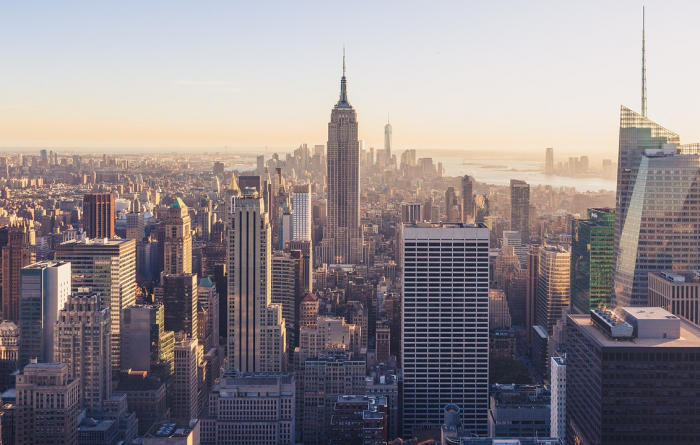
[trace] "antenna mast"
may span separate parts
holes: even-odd
[[[645,51],[645,17],[644,6],[643,9],[643,35],[642,58],[642,102],[641,113],[643,117],[647,118],[647,101],[646,78],[646,74]]]

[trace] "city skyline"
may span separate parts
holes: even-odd
[[[554,147],[557,153],[585,151],[603,156],[615,153],[616,127],[610,124],[620,104],[636,109],[640,105],[642,2],[630,2],[591,6],[555,5],[497,7],[455,4],[439,10],[410,3],[406,8],[361,5],[347,14],[373,32],[321,40],[335,12],[332,7],[284,6],[266,12],[268,35],[261,36],[258,6],[243,5],[235,9],[219,3],[206,11],[181,4],[151,4],[131,18],[129,6],[87,5],[77,1],[67,8],[32,11],[21,5],[8,6],[2,28],[11,42],[0,53],[9,63],[0,80],[12,86],[0,94],[1,148],[49,147],[87,149],[110,148],[209,149],[269,147],[270,152],[290,150],[301,142],[322,143],[324,139],[323,119],[341,66],[337,62],[342,45],[346,44],[355,105],[363,111],[360,137],[368,146],[381,147],[387,111],[395,128],[394,148],[515,151],[534,155],[546,147]],[[691,26],[682,25],[696,5],[674,4],[659,8],[652,4],[646,12],[646,54],[650,117],[663,125],[669,122],[691,140],[700,139],[690,111],[700,95],[692,83],[694,38]],[[173,44],[184,28],[191,30],[187,43]],[[504,121],[510,121],[511,132],[494,131]],[[260,45],[247,49],[244,41],[260,37]],[[58,37],[48,45],[43,36],[53,31]],[[465,130],[472,135],[467,143],[461,136]],[[296,112],[290,116],[287,108],[293,102]],[[46,69],[52,73],[50,82],[45,82]],[[34,26],[25,26],[31,12]],[[374,26],[389,20],[389,27]],[[681,64],[665,64],[669,58]],[[268,132],[271,121],[277,130]]]

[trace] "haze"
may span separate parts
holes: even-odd
[[[640,109],[642,2],[304,2],[133,2],[4,2],[0,9],[0,148],[48,147],[150,149],[261,149],[288,151],[302,143],[325,144],[330,111],[338,96],[343,44],[347,49],[348,99],[357,110],[361,137],[370,146],[382,147],[384,125],[390,113],[397,153],[407,148],[519,152],[544,156],[544,147],[555,147],[557,154],[586,152],[616,157],[620,104]],[[700,130],[694,117],[700,94],[697,79],[700,52],[696,21],[700,8],[697,2],[646,2],[648,117],[680,134],[683,143],[700,142]]]

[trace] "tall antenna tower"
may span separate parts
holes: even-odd
[[[645,12],[643,6],[643,35],[642,58],[642,102],[641,113],[643,117],[647,118],[647,101],[646,78],[646,73],[645,50]]]

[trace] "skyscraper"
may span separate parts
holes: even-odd
[[[292,240],[297,241],[311,241],[311,232],[313,227],[312,216],[311,184],[294,186],[292,199],[293,219],[293,233]]]
[[[115,212],[114,196],[110,193],[91,193],[84,195],[83,202],[83,228],[88,238],[114,238]]]
[[[392,127],[388,120],[385,126],[385,136],[384,143],[385,155],[388,166],[392,164],[392,152],[391,154],[392,146]]]
[[[351,263],[356,264],[362,262],[363,246],[363,235],[360,223],[360,173],[358,127],[356,112],[348,101],[345,72],[345,59],[343,56],[343,75],[341,79],[341,90],[339,100],[332,111],[328,129],[327,162],[327,223],[322,246],[323,262],[328,264],[343,263]]]
[[[461,211],[461,222],[466,223],[474,223],[474,211],[473,188],[473,178],[467,175],[464,175],[461,180],[461,196],[462,200]]]
[[[25,366],[22,372],[17,375],[16,390],[16,407],[17,413],[15,425],[16,445],[78,445],[77,436],[79,405],[79,380],[69,377],[69,366],[64,363],[34,363]]]
[[[2,317],[6,320],[17,322],[19,321],[20,309],[19,305],[20,295],[20,270],[24,267],[36,262],[35,233],[33,227],[29,224],[10,225],[7,232],[7,244],[2,247]]]
[[[102,306],[101,296],[95,293],[87,292],[72,294],[59,314],[55,329],[55,362],[68,364],[68,377],[79,380],[80,407],[92,410],[101,410],[104,401],[109,399],[112,393],[111,368],[111,338],[109,309]]]
[[[126,231],[126,239],[134,239],[137,243],[142,241],[145,235],[145,229],[144,212],[132,212],[127,214],[126,219],[127,226]]]
[[[553,148],[546,148],[545,172],[546,175],[552,175],[554,172]]]
[[[523,245],[530,244],[529,216],[530,208],[530,186],[525,181],[510,179],[510,186],[511,208],[510,216],[511,230],[520,232]]]
[[[21,334],[20,339],[20,366],[26,366],[33,358],[43,363],[56,363],[54,343],[55,339],[54,332],[59,315],[71,293],[71,264],[66,262],[40,262],[25,267],[20,270],[20,308],[19,325]]]
[[[403,338],[401,343],[404,372],[404,394],[403,399],[404,437],[409,437],[412,428],[426,422],[440,425],[445,405],[453,403],[462,408],[462,421],[465,428],[478,435],[486,435],[488,431],[489,293],[489,230],[483,225],[449,224],[439,225],[423,224],[402,226],[402,253],[404,269],[403,292]]]
[[[72,275],[72,292],[77,292],[86,287],[101,295],[103,307],[110,307],[112,339],[112,362],[114,371],[118,371],[120,364],[120,333],[122,309],[135,305],[136,291],[135,273],[136,269],[135,250],[136,241],[123,239],[84,239],[64,242],[56,247],[55,260],[70,262]]]
[[[267,214],[263,200],[255,189],[246,189],[241,196],[236,187],[231,193],[228,204],[227,246],[228,272],[228,369],[235,369],[245,372],[278,372],[285,370],[286,360],[286,332],[281,306],[271,303],[271,231]]]
[[[533,328],[536,324],[537,302],[539,275],[539,252],[540,246],[532,245],[528,254],[527,269],[525,322],[527,343],[530,345],[532,341],[532,332]]]
[[[659,270],[696,270],[700,268],[700,186],[697,178],[700,174],[700,154],[697,144],[681,145],[679,136],[623,106],[621,111],[617,190],[617,200],[614,243],[614,301],[617,306],[643,306],[647,304],[648,272]]]
[[[169,208],[164,222],[165,226],[164,254],[164,273],[169,274],[192,274],[192,245],[191,222],[187,207],[180,198],[176,198]]]
[[[188,336],[196,339],[198,335],[197,322],[198,294],[198,283],[196,274],[162,274],[163,303],[165,308],[165,331],[182,332]]]
[[[572,313],[587,314],[589,310],[597,308],[600,304],[609,305],[612,288],[615,213],[613,209],[603,208],[588,209],[588,220],[572,220],[571,273],[571,305]]]
[[[570,270],[571,258],[569,252],[558,246],[545,246],[539,249],[539,276],[537,302],[536,324],[544,327],[549,335],[552,335],[556,321],[562,317],[562,311],[570,306]]]
[[[585,315],[568,315],[567,320],[566,396],[566,443],[570,445],[581,444],[619,445],[632,443],[642,445],[700,443],[700,425],[696,411],[688,408],[696,404],[697,394],[691,388],[697,385],[697,376],[688,370],[695,367],[700,353],[700,328],[658,307],[619,307],[613,312],[592,311]]]

